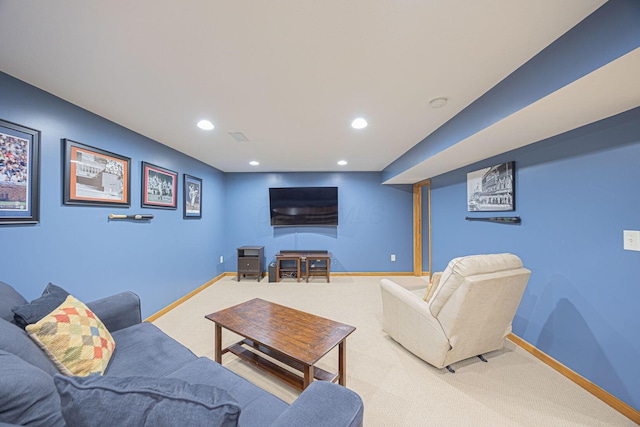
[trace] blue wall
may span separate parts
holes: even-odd
[[[0,119],[41,130],[40,224],[0,226],[0,238],[3,248],[0,260],[1,280],[13,285],[29,299],[38,297],[49,281],[58,284],[82,300],[87,301],[125,290],[132,290],[142,297],[143,316],[148,316],[223,272],[219,257],[224,251],[224,206],[219,202],[225,198],[224,176],[222,172],[53,96],[0,72]],[[62,138],[67,138],[132,158],[131,185],[131,208],[118,208],[66,206],[62,204]],[[141,161],[146,161],[180,173],[177,210],[140,209]],[[182,192],[183,172],[203,179],[203,218],[199,220],[182,220]],[[149,213],[156,217],[150,222],[107,221],[108,213],[128,214]]]
[[[329,250],[333,255],[331,267],[332,272],[408,272],[413,270],[412,251],[412,192],[410,185],[390,187],[381,185],[381,173],[352,172],[346,173],[226,173],[226,195],[225,204],[227,211],[225,266],[228,271],[237,271],[236,248],[245,245],[265,246],[265,254],[268,263],[279,250],[318,249]],[[339,225],[335,227],[274,227],[270,226],[268,187],[287,187],[291,186],[337,186],[339,197]],[[396,254],[396,262],[390,262],[390,254]]]
[[[294,173],[226,174],[6,75],[0,72],[0,118],[43,131],[39,225],[0,227],[0,238],[4,246],[0,260],[1,280],[11,283],[29,299],[38,296],[49,280],[88,300],[130,289],[141,295],[146,317],[223,272],[236,270],[236,247],[244,245],[265,245],[268,260],[280,249],[326,249],[334,253],[333,271],[412,271],[412,200],[410,188],[383,186],[379,183],[548,93],[639,46],[639,3],[635,0],[610,0],[598,11],[401,158],[381,173]],[[533,274],[513,326],[516,334],[633,407],[640,409],[640,321],[636,307],[640,297],[640,253],[622,250],[622,229],[640,229],[640,108],[432,179],[433,270],[442,270],[451,258],[465,254],[508,251],[520,255]],[[132,207],[128,209],[64,206],[62,202],[62,137],[132,157]],[[336,228],[272,228],[268,221],[268,190],[269,186],[338,186],[340,195],[340,225]],[[466,172],[510,160],[516,160],[516,214],[524,218],[521,226],[466,221]],[[140,161],[153,163],[181,173],[203,178],[203,220],[182,220],[182,211],[140,209]],[[153,213],[156,218],[148,223],[106,221],[109,213]],[[393,264],[388,257],[394,252],[398,260]]]
[[[411,186],[382,186],[380,173],[277,173],[227,174],[0,72],[0,119],[41,130],[40,224],[0,226],[0,239],[10,244],[1,257],[2,280],[13,285],[29,299],[38,297],[48,282],[56,283],[83,300],[90,300],[125,290],[131,290],[142,296],[144,317],[149,316],[225,271],[237,271],[236,248],[243,245],[265,245],[268,261],[279,249],[326,249],[333,253],[332,272],[412,272],[412,203]],[[131,183],[131,208],[65,206],[62,202],[63,147],[61,141],[64,137],[132,158]],[[271,227],[269,223],[268,190],[269,186],[338,186],[340,211],[338,227]],[[142,160],[179,172],[179,210],[140,209],[140,181]],[[187,173],[203,179],[203,219],[185,221],[182,216],[182,173]],[[108,213],[150,213],[156,217],[150,222],[108,221]],[[390,254],[396,254],[396,262],[390,262]],[[224,255],[224,264],[218,261]]]
[[[640,230],[640,107],[633,110],[561,135],[434,178],[432,184],[433,271],[442,271],[451,258],[467,254],[501,252],[512,252],[521,257],[532,275],[513,325],[515,334],[635,408],[640,408],[640,318],[637,311],[640,300],[640,252],[623,250],[623,230]],[[465,216],[496,216],[496,213],[468,213],[466,206],[466,172],[512,160],[516,162],[516,214],[522,217],[521,226],[479,222],[466,222]]]

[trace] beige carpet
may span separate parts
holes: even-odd
[[[246,279],[236,283],[235,277],[225,277],[155,321],[155,325],[185,345],[198,355],[213,358],[214,324],[204,318],[205,314],[257,297],[352,325],[358,329],[347,339],[347,387],[355,391],[362,397],[365,407],[365,426],[630,426],[636,424],[509,341],[504,349],[485,355],[489,362],[485,364],[476,358],[454,364],[455,374],[436,369],[414,356],[387,336],[381,327],[381,300],[378,277],[333,276],[330,285],[316,277],[308,284],[289,279],[279,283],[269,283],[265,278],[259,283]],[[264,374],[228,352],[223,357],[223,365],[288,402],[295,400],[299,392]],[[388,277],[411,289],[427,286],[424,279],[406,276]],[[319,362],[318,366],[334,373],[337,369],[337,348]],[[240,338],[227,331],[223,331],[223,346],[229,345]]]

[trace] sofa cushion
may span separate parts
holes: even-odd
[[[0,318],[0,349],[15,355],[24,361],[42,370],[52,376],[59,372],[54,364],[47,356],[33,341],[21,327]]]
[[[196,359],[195,355],[188,349],[167,335],[151,323],[144,322],[113,332],[112,336],[116,343],[116,350],[104,375],[111,376],[139,376],[159,377],[169,374],[182,366],[186,363]]]
[[[63,303],[69,294],[67,291],[51,283],[49,283],[40,297],[27,304],[19,305],[12,308],[14,315],[15,323],[23,328],[30,324],[36,323]]]
[[[29,335],[45,352],[63,374],[84,376],[94,374],[101,375],[105,371],[115,347],[115,343],[109,332],[95,314],[88,309],[86,305],[69,295],[62,304],[36,323],[27,325],[26,330]]]
[[[11,309],[15,306],[27,304],[27,300],[12,287],[5,283],[0,281],[0,318],[6,320],[10,322],[14,322],[14,314]]]
[[[522,261],[515,255],[507,253],[500,254],[476,255],[455,258],[451,260],[440,278],[440,282],[432,296],[429,308],[433,316],[437,317],[440,311],[452,295],[462,283],[466,277],[478,274],[482,274],[521,268],[523,267]]]
[[[254,425],[267,426],[272,424],[289,406],[288,404],[212,360],[202,357],[185,365],[167,376],[167,378],[178,378],[193,384],[213,385],[224,389],[236,400],[242,409],[239,420],[239,425]]]
[[[97,426],[109,425],[124,426],[219,426],[237,426],[240,411],[237,402],[222,388],[198,384],[191,384],[178,379],[154,379],[146,377],[64,377],[56,374],[54,381],[62,402],[62,412],[68,425]]]
[[[96,314],[111,333],[118,330],[137,324],[141,322],[141,309],[139,296],[132,292],[122,292],[117,294],[86,303],[90,310]]]
[[[282,415],[271,425],[275,427],[310,426],[339,426],[362,427],[364,406],[361,398],[354,392],[342,386],[326,381],[313,381]],[[391,425],[391,423],[382,423],[382,425]],[[425,425],[436,424],[425,422]],[[402,425],[405,423],[397,423]]]
[[[65,422],[62,416],[59,397],[50,375],[10,353],[0,350],[0,423],[36,426],[64,426]]]

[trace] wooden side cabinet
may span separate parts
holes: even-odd
[[[239,282],[241,277],[252,276],[256,276],[259,282],[264,275],[265,269],[264,246],[243,246],[238,248],[237,249],[237,261],[238,265],[237,274],[237,280]]]

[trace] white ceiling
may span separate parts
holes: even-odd
[[[447,149],[386,181],[386,184],[414,183],[476,162],[562,133],[596,121],[631,109],[640,105],[640,86],[637,82],[640,71],[640,47],[614,61],[537,101],[496,123],[464,139]]]
[[[525,1],[499,0],[328,0],[234,1],[212,0],[119,0],[101,1],[71,0],[0,0],[0,70],[226,172],[307,171],[380,171],[604,3],[604,0],[547,0]],[[445,152],[393,178],[395,183],[412,183],[516,147],[508,145],[522,140],[522,126],[531,128],[527,143],[576,126],[637,106],[640,96],[630,95],[610,106],[581,112],[541,133],[532,125],[551,109],[573,102],[580,106],[584,96],[603,95],[579,90],[593,87],[587,79],[598,79],[609,90],[619,91],[627,84],[609,77],[609,72],[627,75],[614,62],[468,139],[494,144],[471,154],[462,141],[450,150],[468,153],[461,164],[460,156]],[[367,129],[353,130],[349,124],[358,115],[370,121]],[[640,75],[637,50],[615,62],[625,60]],[[447,96],[449,105],[441,109],[429,108],[429,99]],[[204,117],[217,125],[213,131],[201,131],[194,124]],[[228,132],[242,132],[250,142],[236,142]],[[248,164],[252,159],[261,162],[257,168]],[[336,165],[341,158],[349,162],[347,166]]]

